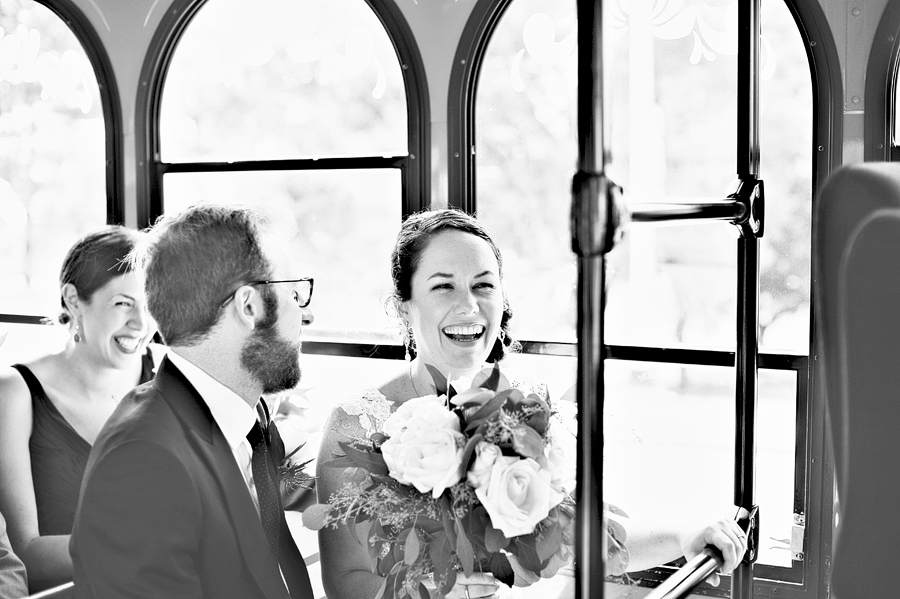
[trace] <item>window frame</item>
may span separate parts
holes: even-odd
[[[827,449],[830,440],[825,429],[825,409],[822,383],[815,362],[809,359],[815,354],[815,299],[811,288],[810,340],[808,355],[757,352],[758,367],[797,372],[794,512],[805,515],[805,560],[792,562],[792,568],[755,564],[754,569],[753,592],[759,596],[786,597],[817,597],[826,584],[823,580],[828,570],[826,562],[831,550],[833,464]],[[448,103],[449,179],[451,204],[471,213],[477,212],[475,106],[480,68],[492,34],[512,0],[480,0],[474,7],[460,39],[451,73]],[[822,7],[814,0],[784,0],[793,17],[807,50],[813,95],[812,191],[813,211],[817,193],[831,173],[841,166],[843,87],[837,48]],[[735,351],[676,350],[604,344],[602,358],[690,365],[735,365]],[[576,344],[523,341],[523,353],[576,356]],[[640,573],[637,583],[663,580],[673,571],[667,566]],[[695,591],[705,595],[729,596],[727,592],[712,588]],[[747,109],[742,98],[738,98],[738,110]]]
[[[429,202],[431,169],[430,134],[430,105],[425,68],[412,32],[397,5],[392,0],[364,0],[382,23],[397,53],[402,72],[407,101],[408,127],[408,156],[359,156],[340,158],[256,160],[227,162],[190,162],[166,163],[160,159],[160,111],[164,80],[178,42],[196,14],[208,0],[175,0],[163,17],[150,44],[141,73],[136,112],[137,210],[138,227],[147,227],[163,213],[164,205],[162,178],[166,173],[349,169],[368,168],[392,168],[401,170],[402,216],[427,208]],[[359,350],[349,347],[351,354]]]
[[[71,0],[33,0],[56,15],[69,29],[77,39],[89,61],[98,85],[100,102],[104,121],[106,189],[106,224],[124,224],[125,220],[124,152],[124,136],[122,122],[121,101],[111,61],[99,35],[81,9]],[[0,323],[43,325],[45,317],[40,315],[10,314],[0,314]]]
[[[864,160],[869,161],[900,161],[900,139],[895,145],[893,132],[900,116],[897,96],[900,74],[900,3],[888,2],[880,19],[869,54],[865,77]]]

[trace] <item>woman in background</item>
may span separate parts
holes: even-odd
[[[110,226],[84,236],[67,253],[60,272],[60,323],[69,329],[69,338],[63,351],[0,370],[0,494],[0,511],[6,516],[11,547],[25,564],[32,593],[72,579],[72,562],[67,549],[83,474],[93,441],[121,398],[134,387],[152,378],[153,365],[147,346],[156,329],[147,312],[142,282],[126,260],[141,234],[120,226]]]

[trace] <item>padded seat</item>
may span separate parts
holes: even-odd
[[[820,366],[834,441],[839,523],[835,532],[832,575],[832,596],[838,599],[897,596],[896,569],[900,559],[900,358],[900,164],[866,163],[843,167],[830,178],[820,195],[814,217],[814,290],[817,312]]]

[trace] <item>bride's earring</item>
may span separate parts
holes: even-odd
[[[79,343],[81,340],[81,336],[79,332],[79,324],[76,322],[74,326],[75,330],[75,333],[73,338],[75,343]]]
[[[405,360],[409,363],[412,359],[410,349],[414,342],[412,336],[412,332],[411,328],[407,322],[403,321],[404,328],[401,334],[402,334],[403,342],[405,350]]]

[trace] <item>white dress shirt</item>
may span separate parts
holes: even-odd
[[[247,434],[258,419],[256,408],[249,406],[245,400],[194,364],[170,349],[168,356],[171,361],[182,373],[194,387],[209,408],[213,418],[221,430],[232,451],[235,460],[242,475],[258,512],[259,512],[259,502],[251,467],[252,448],[247,438]]]

